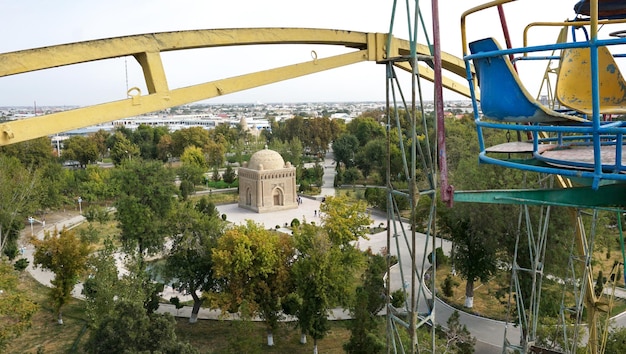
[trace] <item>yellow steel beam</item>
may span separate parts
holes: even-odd
[[[148,92],[143,94],[136,87],[130,90],[127,99],[31,118],[6,123],[0,126],[0,146],[136,115],[152,112],[170,107],[202,100],[348,65],[365,61],[380,62],[386,60],[386,46],[389,42],[394,56],[407,56],[410,52],[409,42],[393,38],[388,42],[388,34],[321,29],[291,28],[248,28],[238,29],[195,30],[146,34],[73,43],[0,54],[0,77],[69,65],[132,55],[142,67]],[[227,46],[256,45],[260,44],[314,44],[343,46],[355,50],[348,53],[257,72],[176,89],[169,89],[160,53],[170,51]],[[463,60],[442,52],[443,68],[456,75],[465,76],[465,69]],[[469,92],[453,80],[444,79],[444,86],[467,96]],[[419,75],[432,81],[434,76],[428,67],[419,70]],[[417,52],[422,55],[430,55],[429,46],[418,45]]]
[[[368,47],[367,33],[350,31],[319,29],[291,28],[240,28],[238,29],[222,29],[179,31],[136,35],[87,41],[18,51],[0,55],[0,77],[56,67],[150,52],[163,52],[203,48],[230,46],[270,44],[317,44],[340,45],[351,48],[363,49]]]
[[[460,94],[466,97],[471,97],[470,91],[467,85],[462,84],[454,80],[444,76],[442,78],[442,86],[452,91]],[[418,70],[419,76],[429,81],[433,82],[435,81],[434,72],[430,67],[423,65],[418,63]],[[407,72],[412,73],[412,68],[408,62],[401,62],[393,64],[396,66]],[[480,101],[480,96],[478,92],[474,95],[476,95],[478,101]]]
[[[138,89],[133,90],[136,94],[128,99],[40,116],[5,123],[0,129],[3,134],[0,137],[0,145],[10,144],[32,139],[38,137],[62,132],[83,127],[150,112],[231,93],[321,71],[356,63],[366,60],[366,50],[350,53],[282,67],[210,82],[171,90],[165,93],[159,92],[142,96]]]

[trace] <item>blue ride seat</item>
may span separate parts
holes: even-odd
[[[587,122],[587,119],[554,111],[541,104],[528,93],[521,82],[512,64],[506,55],[498,55],[496,56],[473,59],[481,95],[480,104],[482,112],[485,118],[503,122],[530,123],[542,123],[557,124]],[[469,43],[469,48],[472,54],[499,51],[500,47],[494,38],[487,38]]]

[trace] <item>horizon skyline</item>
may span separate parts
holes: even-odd
[[[240,105],[244,106],[265,105],[293,105],[316,104],[369,104],[367,103],[385,104],[384,100],[373,101],[365,100],[360,101],[305,101],[283,102],[276,101],[274,102],[226,102],[218,103],[204,102],[200,101],[171,107],[170,108],[189,106],[228,106],[230,105],[235,106]],[[53,108],[67,107],[70,108],[80,108],[85,106],[67,104],[55,105],[34,105],[0,105],[0,109],[7,108],[37,108],[37,109],[46,107]],[[457,99],[444,99],[443,103],[450,102],[461,102],[469,104],[472,102],[470,98],[464,98],[462,97]],[[434,103],[434,100],[424,100],[425,103]]]
[[[150,33],[204,29],[271,27],[342,29],[370,33],[389,33],[392,4],[370,0],[319,1],[314,3],[295,3],[282,0],[259,2],[248,0],[215,3],[196,0],[184,0],[174,3],[163,0],[128,2],[114,0],[104,3],[87,3],[76,0],[63,0],[53,3],[25,0],[8,4],[0,16],[3,25],[0,29],[4,39],[0,44],[0,53],[99,39]],[[129,56],[50,69],[0,78],[0,106],[29,106],[35,101],[44,106],[88,106],[127,98],[126,93],[129,87],[145,88],[142,70],[133,57]],[[351,51],[343,47],[323,45],[280,45],[235,46],[161,53],[169,87],[173,89],[309,60],[314,50],[321,58]],[[386,101],[386,66],[370,62],[364,62],[200,101],[209,103],[276,102]],[[572,15],[574,0],[545,3],[538,0],[527,0],[512,3],[506,6],[511,32],[518,35],[526,22],[520,14],[533,12],[533,4],[540,4],[547,10],[539,15],[544,19],[553,19]],[[460,58],[461,54],[459,23],[462,11],[483,3],[483,0],[465,0],[462,5],[440,9],[441,49]],[[404,20],[398,15],[393,33],[398,38],[409,38]],[[426,28],[431,29],[430,2],[421,3]],[[433,93],[432,84],[424,81],[423,93],[425,98],[432,100]],[[494,30],[482,24],[475,28],[492,37]],[[444,89],[444,100],[463,97]],[[404,84],[411,79],[409,74],[397,76]],[[428,42],[421,32],[419,43]],[[454,77],[462,83],[465,78]],[[398,11],[406,11],[399,4]]]

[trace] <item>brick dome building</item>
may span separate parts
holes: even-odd
[[[253,154],[249,162],[238,169],[239,187],[239,207],[252,210],[258,213],[269,212],[297,208],[296,169],[289,162],[285,163],[281,155],[277,152],[266,148]]]

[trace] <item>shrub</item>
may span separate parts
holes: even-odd
[[[296,316],[301,307],[302,303],[302,299],[298,294],[294,293],[289,293],[281,303],[282,308],[284,313],[288,315],[292,316]]]
[[[185,200],[187,199],[189,195],[193,194],[194,190],[194,186],[192,182],[186,180],[182,180],[180,184],[180,188],[179,186],[181,197]]]
[[[393,307],[399,308],[403,307],[406,301],[407,295],[406,297],[406,292],[402,289],[398,289],[391,294],[392,299],[391,303]]]
[[[223,221],[226,221],[227,219],[227,215],[226,214],[222,214],[221,217]]]
[[[300,222],[299,219],[295,218],[291,221],[291,227],[296,228],[300,226]]]
[[[338,170],[334,178],[333,186],[336,187],[340,187],[343,183],[343,172],[340,170]]]
[[[436,247],[436,266],[444,265],[448,263],[449,259],[443,252],[442,248],[438,247],[437,249]],[[428,259],[431,264],[433,264],[432,256],[432,252],[428,254]]]
[[[441,285],[444,296],[449,298],[450,297],[454,296],[454,288],[459,286],[459,282],[457,282],[449,273],[446,278],[444,280]]]
[[[228,165],[223,175],[223,181],[228,184],[232,184],[235,180],[236,178],[236,174],[232,167],[229,165]]]
[[[4,254],[10,259],[8,260],[12,260],[16,258],[19,252],[17,245],[13,242],[7,242],[4,248]]]
[[[20,258],[22,259],[17,260],[14,265],[14,269],[18,271],[22,271],[26,269],[28,267],[29,263],[28,259],[24,258]]]
[[[310,190],[311,188],[310,184],[306,181],[302,181],[300,184],[299,188],[299,192],[305,192]]]
[[[215,182],[217,182],[221,180],[222,178],[217,167],[214,167],[211,179]]]
[[[111,220],[110,212],[105,208],[97,205],[93,205],[84,210],[83,214],[85,218],[88,222],[92,222],[97,221],[102,224],[107,222]]]

